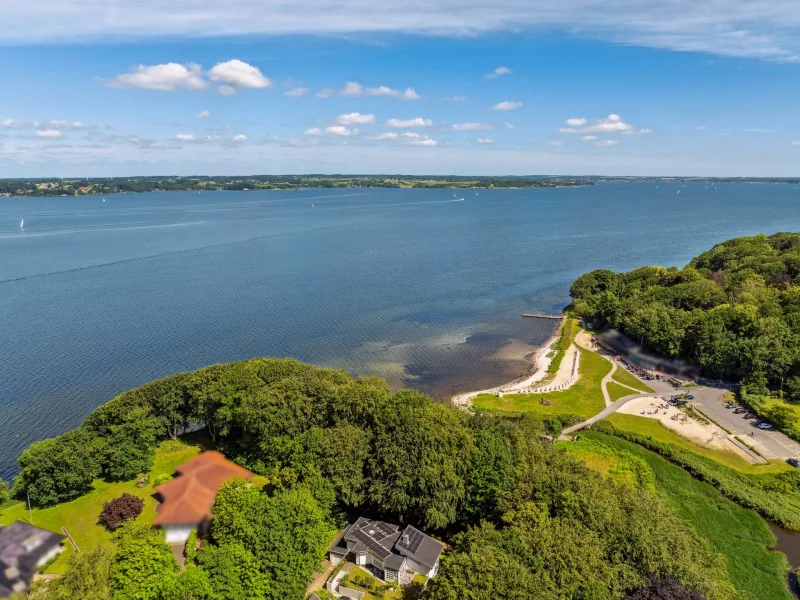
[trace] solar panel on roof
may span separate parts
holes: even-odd
[[[375,529],[382,533],[384,536],[388,536],[395,532],[399,529],[397,526],[386,523],[378,520],[375,524]]]
[[[397,545],[407,549],[410,553],[415,553],[423,539],[423,533],[410,526],[408,526],[398,542]]]
[[[355,533],[355,537],[374,553],[382,559],[387,557],[392,553],[380,544],[366,532],[360,530]]]

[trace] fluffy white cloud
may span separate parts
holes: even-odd
[[[554,140],[555,141],[550,141],[549,140],[548,145],[553,146],[562,146],[563,144],[563,142],[562,141]]]
[[[62,135],[60,131],[56,129],[45,129],[41,130],[37,130],[36,135],[43,138],[60,138]]]
[[[210,111],[204,110],[197,114],[196,117],[197,118],[201,119],[205,118],[209,118],[211,115]]]
[[[386,125],[390,127],[400,128],[429,127],[433,124],[431,119],[426,119],[419,117],[405,120],[399,119],[391,119],[386,122]]]
[[[224,85],[226,86],[221,86],[218,88],[218,92],[220,95],[227,96],[231,96],[235,94],[236,92],[234,88],[230,86]]]
[[[596,146],[605,147],[617,145],[619,142],[616,140],[602,140],[595,143]]]
[[[453,124],[452,129],[459,131],[471,131],[487,130],[495,128],[492,125],[488,124],[472,122],[471,123]]]
[[[237,59],[233,59],[226,62],[217,64],[209,70],[208,75],[211,80],[217,83],[233,88],[266,88],[272,85],[271,80],[263,75],[259,69],[249,64]]]
[[[644,135],[652,133],[652,129],[642,129],[636,130],[632,129],[625,131],[621,132],[623,136],[624,135]]]
[[[326,99],[331,97],[334,91],[330,88],[325,88],[317,93],[316,96],[317,98]]]
[[[515,125],[509,122],[504,122],[504,123],[508,129],[514,129],[515,127]]]
[[[496,68],[493,72],[486,75],[485,77],[489,79],[499,77],[504,75],[511,74],[513,71],[507,67],[501,66]]]
[[[367,136],[367,139],[374,140],[395,140],[399,138],[399,134],[392,132],[387,132],[376,135],[371,136]]]
[[[489,144],[494,144],[494,140],[489,138],[479,138],[477,141],[478,144],[488,145]]]
[[[197,138],[192,134],[178,134],[174,137],[178,140],[181,141],[191,142],[196,141]]]
[[[412,132],[405,132],[398,137],[407,145],[418,146],[436,146],[437,142],[426,135],[425,136]]]
[[[354,129],[350,130],[343,126],[330,126],[323,130],[319,128],[315,128],[309,129],[304,132],[305,135],[314,136],[337,137],[341,137],[354,135],[358,135],[358,129]]]
[[[138,88],[162,91],[173,91],[180,88],[191,90],[201,90],[209,87],[208,82],[203,78],[201,66],[195,63],[180,64],[176,63],[168,63],[156,65],[138,65],[129,73],[119,75],[105,82],[108,86],[116,88]]]
[[[335,122],[341,125],[364,124],[375,124],[376,119],[374,114],[361,114],[357,112],[352,112],[354,113],[343,114],[336,117]]]
[[[243,142],[247,140],[248,139],[246,135],[242,134],[238,134],[232,138],[233,140],[234,141],[239,142]]]
[[[582,140],[586,141],[590,141],[597,140],[597,136],[593,135],[586,135],[582,137]]]
[[[62,120],[50,120],[43,124],[50,128],[64,128],[79,129],[84,127],[83,123],[78,121],[73,122]]]
[[[363,87],[361,84],[354,82],[348,82],[343,89],[339,92],[341,96],[354,97],[361,96],[363,93]]]
[[[390,88],[386,86],[378,86],[380,87],[366,89],[367,94],[374,96],[389,96],[404,100],[418,100],[420,97],[413,88],[406,88],[406,90],[402,92]]]
[[[578,119],[568,119],[565,123],[569,126],[558,130],[563,133],[584,133],[588,134],[595,133],[622,133],[633,130],[632,126],[622,121],[621,117],[616,114],[610,114],[608,117],[595,120],[591,123],[587,124],[587,120],[582,118]],[[649,133],[651,130],[640,130],[641,133]]]
[[[305,95],[309,91],[308,88],[302,87],[296,87],[284,93],[286,96],[295,97],[299,97]]]
[[[517,109],[523,106],[523,102],[519,101],[504,101],[500,102],[492,107],[492,110],[499,111],[508,111],[512,110]]]

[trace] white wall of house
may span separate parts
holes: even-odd
[[[331,553],[329,553],[329,558],[330,562],[334,565],[338,565],[343,559],[343,556],[337,554]]]
[[[366,553],[359,553],[357,556],[357,564],[363,566],[367,564],[367,557]]]
[[[432,569],[415,561],[409,557],[406,557],[406,568],[410,569],[429,578],[435,576],[438,564],[438,560],[436,565]]]
[[[59,554],[63,549],[61,545],[56,545],[49,551],[38,561],[37,566],[42,566],[50,560],[55,556]]]
[[[187,541],[192,530],[198,527],[195,525],[170,525],[162,527],[165,532],[166,542],[170,544],[183,542]]]

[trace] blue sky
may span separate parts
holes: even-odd
[[[689,5],[678,0],[662,1],[656,10],[634,0],[563,0],[561,12],[545,1],[485,3],[451,0],[370,5],[363,0],[343,0],[332,9],[317,0],[257,2],[198,0],[189,8],[165,8],[153,0],[140,0],[135,10],[86,1],[67,14],[52,0],[24,4],[11,0],[0,39],[0,177],[159,174],[335,173],[730,175],[792,176],[800,174],[800,109],[797,105],[800,11],[784,0],[761,1],[757,12],[742,0],[702,0]]]

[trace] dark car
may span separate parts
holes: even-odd
[[[790,465],[795,468],[800,468],[800,460],[794,458],[790,458],[785,461]]]
[[[694,396],[690,394],[686,396],[686,399],[689,400],[694,400]]]

